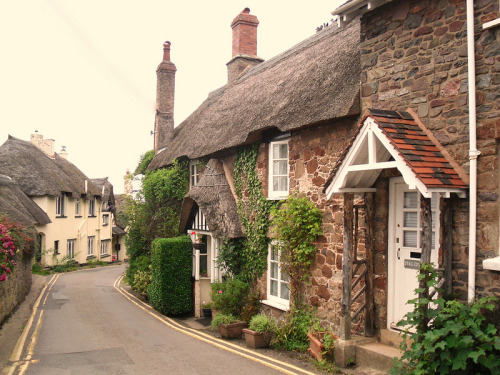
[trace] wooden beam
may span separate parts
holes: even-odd
[[[365,285],[366,285],[365,302],[366,308],[365,317],[365,335],[371,337],[375,335],[374,322],[374,269],[373,246],[373,235],[374,213],[374,193],[369,193],[365,195],[366,214],[365,223],[365,244],[366,272]]]
[[[430,263],[432,244],[432,221],[431,200],[430,198],[426,198],[423,196],[421,196],[421,223],[423,236],[422,239],[422,254],[421,259],[422,263]]]
[[[351,305],[351,292],[352,270],[352,261],[351,256],[353,248],[353,193],[348,193],[344,194],[343,215],[343,227],[344,231],[343,236],[343,255],[342,260],[343,282],[342,292],[341,315],[341,338],[348,341],[351,337],[351,319],[350,315]]]
[[[382,169],[397,168],[398,166],[398,162],[396,161],[389,161],[387,162],[380,162],[365,164],[361,164],[351,165],[347,167],[347,172],[364,171]]]

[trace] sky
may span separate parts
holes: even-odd
[[[332,19],[331,12],[346,0],[317,0],[295,3],[283,0],[221,0],[217,1],[119,0],[3,0],[0,4],[0,144],[6,141],[9,134],[27,141],[36,129],[46,139],[54,139],[56,153],[65,145],[70,160],[90,178],[109,177],[116,193],[123,193],[123,177],[127,170],[134,171],[142,154],[153,148],[153,136],[156,84],[156,68],[163,58],[163,41],[171,41],[171,60],[177,66],[174,117],[175,125],[179,124],[203,102],[209,93],[227,83],[227,63],[231,58],[231,22],[246,6],[259,18],[257,55],[267,60],[314,34],[318,26]]]

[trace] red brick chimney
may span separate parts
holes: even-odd
[[[171,43],[167,40],[163,45],[163,60],[158,66],[156,71],[157,75],[156,113],[155,119],[154,140],[154,148],[155,152],[165,147],[173,133],[174,127],[174,102],[176,66],[170,60],[170,49]]]
[[[231,61],[227,63],[228,71],[228,82],[232,83],[244,72],[263,61],[264,60],[257,56],[257,29],[259,22],[255,15],[250,15],[250,8],[245,8],[239,15],[235,17],[231,24],[232,32],[232,57]]]

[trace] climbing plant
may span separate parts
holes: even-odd
[[[267,259],[268,244],[267,233],[269,225],[269,215],[276,202],[267,200],[264,196],[260,180],[256,172],[256,166],[259,143],[240,149],[235,158],[234,177],[236,195],[238,199],[237,206],[237,211],[244,230],[245,238],[242,242],[233,244],[240,255],[241,259],[240,279],[247,281],[253,281],[262,275],[266,267]]]
[[[272,223],[280,253],[280,260],[282,263],[282,271],[289,277],[292,302],[297,306],[300,304],[302,295],[301,290],[302,282],[308,277],[310,268],[316,251],[313,241],[322,233],[321,229],[322,215],[321,210],[314,205],[315,204],[304,196],[291,195],[283,202],[280,207],[272,210]]]

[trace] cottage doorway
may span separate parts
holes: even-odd
[[[417,276],[422,250],[422,229],[420,203],[421,195],[417,190],[411,190],[402,178],[391,179],[390,189],[389,246],[388,277],[388,329],[398,329],[397,324],[413,307],[408,301],[417,297],[414,291],[418,286]],[[432,238],[431,261],[437,265],[439,237],[439,221],[438,194],[433,194],[431,199],[432,219]]]

